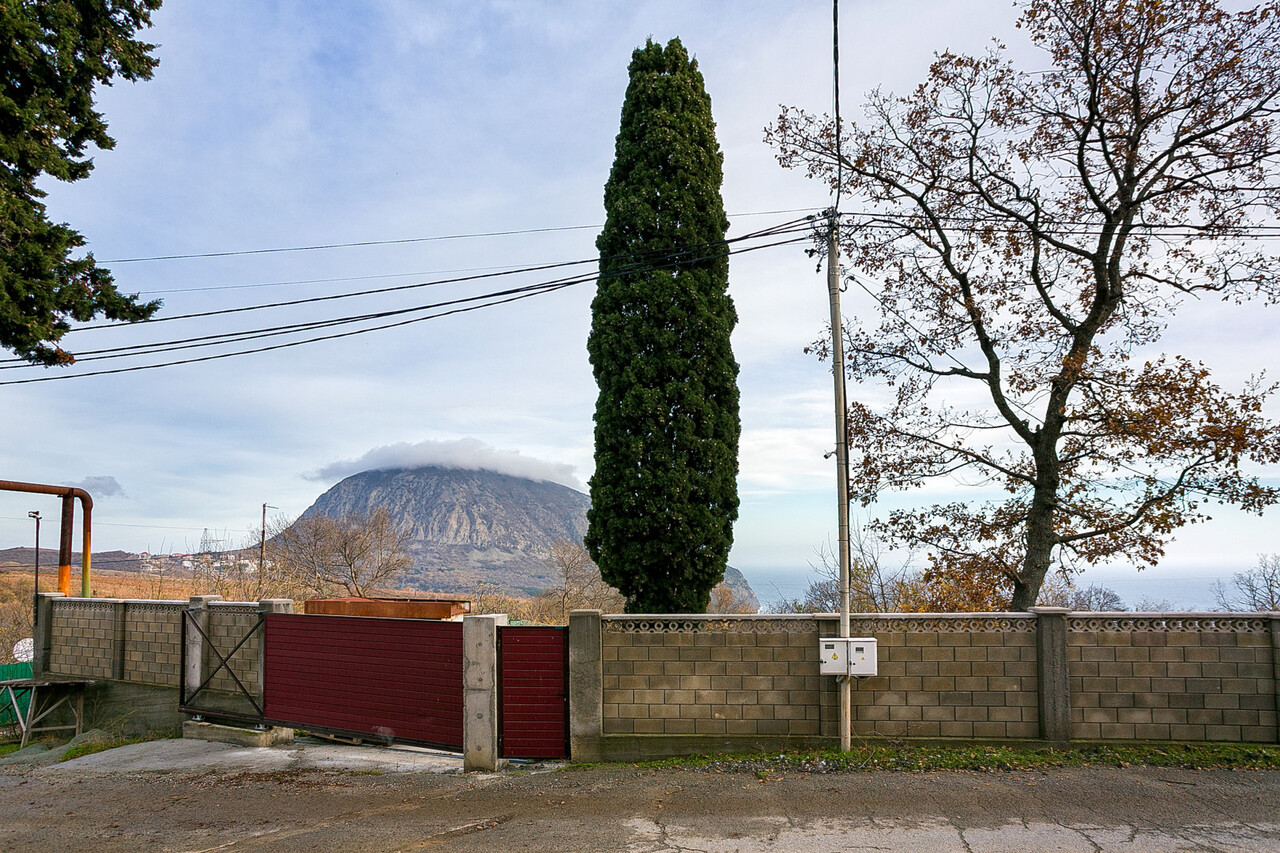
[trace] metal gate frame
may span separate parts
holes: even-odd
[[[179,683],[179,710],[185,713],[250,723],[258,725],[264,724],[265,684],[263,702],[259,703],[230,666],[230,660],[256,632],[262,631],[261,642],[265,650],[266,633],[263,629],[266,613],[259,613],[256,622],[225,656],[218,649],[213,640],[194,618],[196,612],[185,609],[182,613],[181,628]],[[224,669],[237,686],[237,693],[247,699],[257,713],[248,714],[196,705],[195,700],[209,685],[215,676]],[[203,649],[210,649],[218,659],[218,663],[193,691],[188,695],[187,660],[188,623],[200,634]]]

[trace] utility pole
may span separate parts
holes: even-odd
[[[839,634],[841,638],[850,638],[850,553],[849,484],[846,388],[840,300],[840,279],[837,232],[838,221],[836,211],[833,207],[829,212],[827,243],[828,279],[832,340],[832,366],[834,382],[838,500],[839,578],[840,613]],[[838,677],[840,693],[839,725],[842,751],[847,753],[851,748],[851,676]]]
[[[258,575],[258,583],[261,584],[264,576],[265,562],[265,551],[266,513],[268,508],[279,508],[270,505],[264,502],[262,505],[262,521],[260,533],[260,553]]]

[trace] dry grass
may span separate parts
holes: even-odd
[[[0,573],[0,664],[15,662],[13,652],[15,644],[22,639],[32,637],[34,573],[31,569],[10,569]],[[91,591],[94,598],[184,600],[195,593],[192,579],[162,578],[132,574],[96,572],[91,577]],[[56,569],[52,572],[41,571],[41,591],[56,591]],[[78,571],[73,570],[72,593],[78,595],[80,580]]]

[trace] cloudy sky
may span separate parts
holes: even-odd
[[[125,290],[164,300],[166,317],[468,277],[474,280],[241,313],[75,333],[66,344],[76,352],[414,308],[583,273],[586,265],[511,275],[516,269],[592,259],[631,51],[648,39],[681,38],[704,72],[725,156],[725,198],[733,238],[788,221],[826,206],[823,189],[779,168],[761,134],[783,103],[825,112],[831,105],[829,2],[420,2],[393,0],[323,4],[298,0],[166,4],[148,35],[162,61],[152,82],[104,89],[99,100],[119,145],[98,155],[89,181],[49,186],[52,215],[79,228]],[[84,485],[95,497],[95,548],[162,551],[195,549],[204,531],[238,542],[256,522],[264,502],[293,517],[341,477],[367,466],[436,461],[498,468],[581,486],[592,472],[593,383],[585,349],[593,284],[587,282],[506,304],[324,342],[161,369],[0,387],[10,416],[1,456],[6,479]],[[815,549],[835,533],[830,375],[801,349],[820,334],[827,316],[825,282],[799,244],[734,256],[730,284],[741,318],[734,336],[742,387],[741,513],[732,560],[770,597],[770,584],[802,583]],[[852,116],[871,87],[905,90],[923,77],[934,50],[980,51],[996,36],[1030,61],[1007,1],[843,3],[841,40],[843,111]],[[1213,522],[1182,534],[1160,570],[1145,573],[1131,589],[1157,595],[1163,579],[1212,577],[1249,567],[1259,552],[1277,551],[1273,514],[1258,520],[1223,511]],[[1228,385],[1276,361],[1271,317],[1208,306],[1171,330],[1170,345],[1209,362]],[[31,542],[30,508],[56,518],[56,499],[0,494],[0,546]],[[83,361],[78,372],[192,358],[300,339],[294,335],[135,359]],[[358,329],[426,316],[420,310],[366,322]],[[53,375],[11,369],[0,380]],[[964,491],[913,495],[932,502]],[[867,309],[850,297],[845,313]],[[1106,577],[1133,579],[1121,566]]]

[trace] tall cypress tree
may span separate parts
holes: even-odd
[[[720,194],[723,158],[715,136],[710,103],[699,69],[677,38],[664,47],[650,41],[633,53],[612,170],[605,187],[606,224],[596,243],[602,258],[588,349],[599,391],[595,417],[595,472],[589,485],[592,501],[586,545],[605,579],[625,594],[628,612],[704,612],[712,589],[723,577],[738,509],[736,479],[740,425],[737,371],[729,337],[738,317],[727,291],[728,265],[724,235],[728,225]]]

